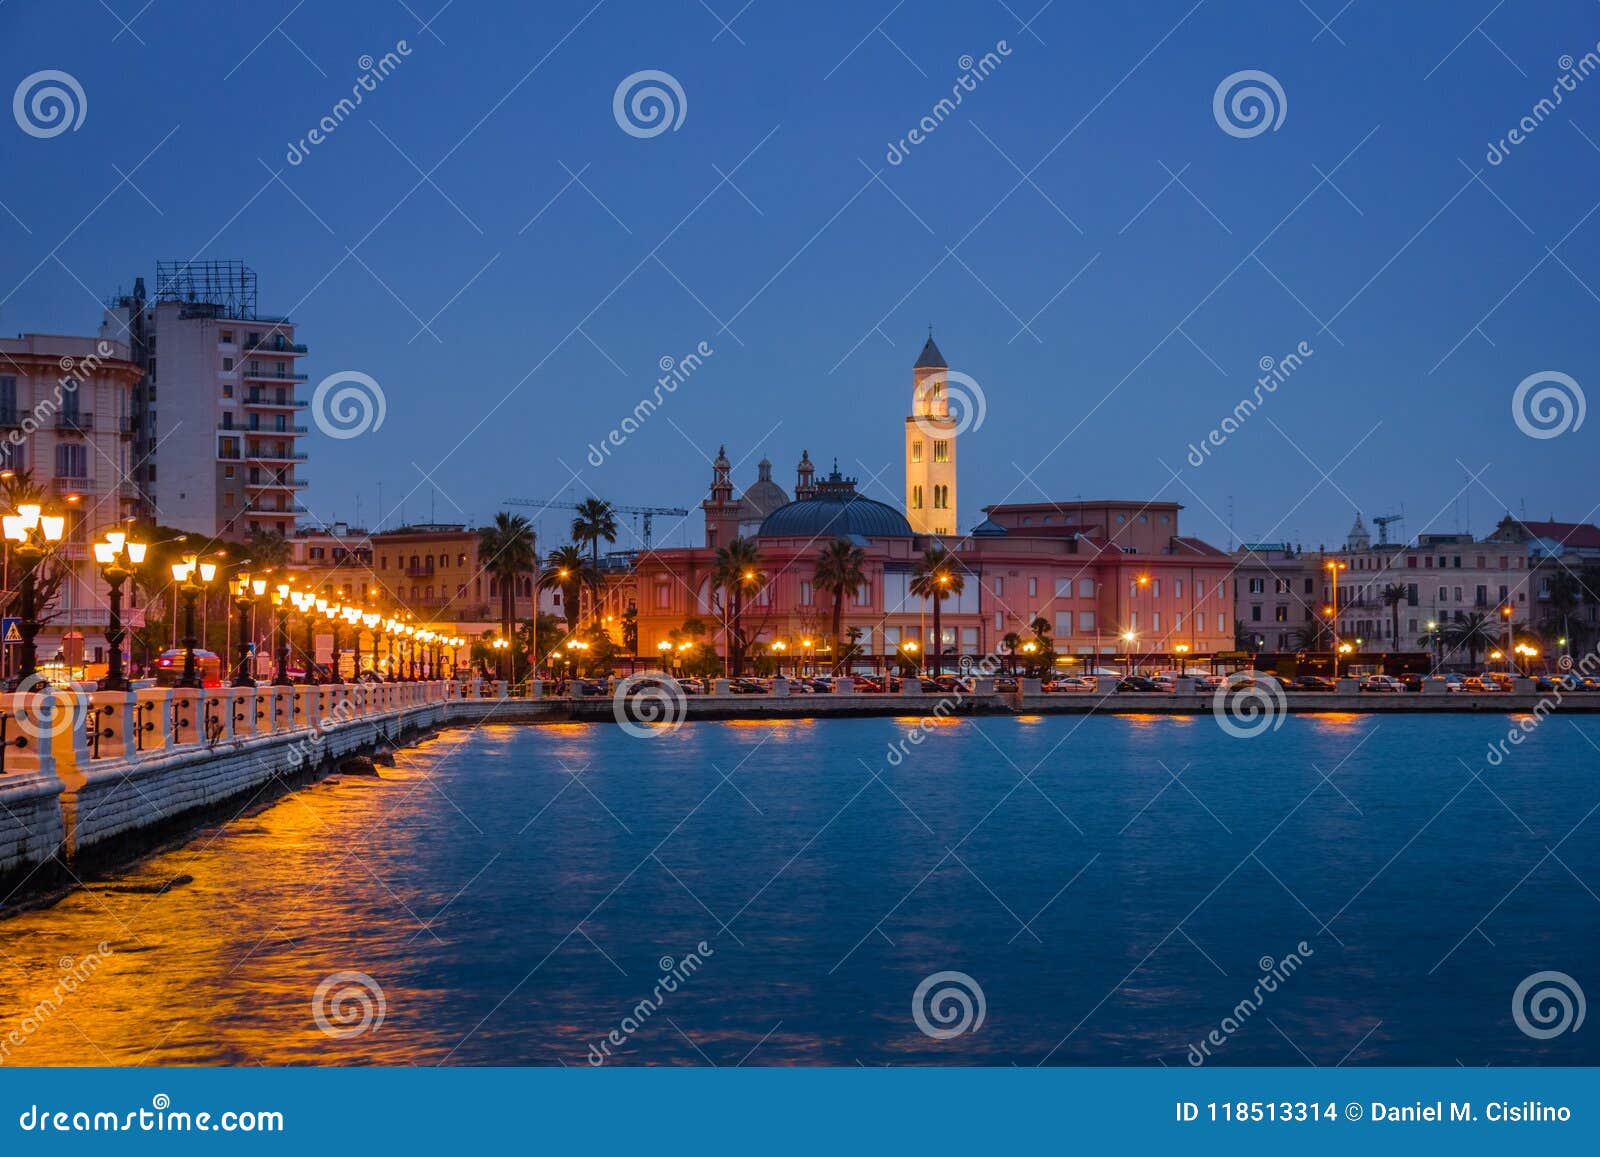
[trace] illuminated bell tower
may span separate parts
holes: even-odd
[[[929,337],[913,369],[913,401],[911,414],[906,419],[905,452],[906,474],[905,514],[915,534],[944,536],[958,534],[956,468],[957,420],[950,415],[947,380],[949,368],[933,339],[931,327]]]

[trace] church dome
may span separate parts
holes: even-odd
[[[1005,537],[1008,533],[1006,528],[991,518],[987,518],[971,530],[970,535],[974,537]]]
[[[771,462],[764,459],[758,464],[758,480],[743,492],[741,499],[744,517],[751,520],[763,518],[791,502],[787,492],[771,478]]]
[[[854,479],[840,477],[836,467],[829,477],[818,482],[816,496],[784,505],[767,516],[757,533],[761,537],[816,538],[853,537],[866,539],[896,537],[911,538],[914,533],[905,516],[892,506],[866,497],[856,492]]]

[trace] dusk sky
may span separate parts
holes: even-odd
[[[88,105],[81,128],[39,140],[5,120],[0,219],[0,332],[93,333],[102,300],[168,259],[239,258],[259,272],[262,312],[291,314],[308,346],[306,398],[325,375],[358,370],[380,383],[388,408],[381,428],[347,440],[310,436],[311,519],[484,521],[511,495],[697,507],[724,442],[743,486],[764,454],[787,489],[800,452],[860,477],[868,494],[898,504],[911,366],[931,325],[950,364],[982,388],[986,417],[960,441],[962,530],[991,502],[1128,496],[1183,502],[1187,532],[1216,542],[1262,540],[1341,541],[1355,514],[1406,513],[1398,532],[1490,528],[1503,512],[1590,521],[1598,501],[1593,445],[1600,418],[1552,439],[1526,436],[1512,419],[1512,393],[1528,376],[1552,370],[1594,384],[1600,302],[1600,75],[1581,80],[1493,165],[1486,155],[1600,42],[1600,5],[1588,0],[1504,4],[1162,0],[1109,6],[1003,0],[782,4],[769,0],[541,3],[408,0],[202,5],[176,0],[13,0],[0,6],[0,75],[7,93],[42,68],[71,73]],[[642,69],[670,73],[684,91],[681,125],[649,138],[623,132],[612,110],[618,83]],[[1281,124],[1251,137],[1224,132],[1212,108],[1222,79],[1246,69],[1270,73],[1284,92]],[[660,363],[704,344],[715,352],[597,469],[587,455],[654,387]],[[1187,456],[1254,388],[1262,358],[1280,359],[1305,343],[1305,362],[1197,468]],[[292,165],[287,156],[377,58],[404,41],[408,55],[334,131]],[[887,157],[964,75],[964,56],[999,61],[921,143]],[[565,541],[566,511],[540,517],[541,550]],[[666,541],[700,541],[699,510]]]

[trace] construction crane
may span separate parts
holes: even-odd
[[[642,532],[640,536],[644,550],[652,547],[652,517],[658,515],[687,517],[690,513],[687,509],[677,508],[608,504],[614,513],[636,515],[642,518]],[[564,500],[537,500],[521,498],[506,499],[504,505],[555,509],[578,510],[581,503]]]
[[[1391,514],[1382,516],[1374,516],[1372,521],[1378,529],[1378,536],[1377,545],[1389,545],[1388,528],[1391,523],[1403,521],[1405,516],[1401,514]]]

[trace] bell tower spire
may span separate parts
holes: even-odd
[[[931,324],[927,340],[913,368],[913,395],[910,415],[905,419],[905,463],[906,477],[905,512],[915,534],[944,536],[958,533],[956,498],[956,450],[957,422],[950,414],[948,391],[949,366],[934,340]]]

